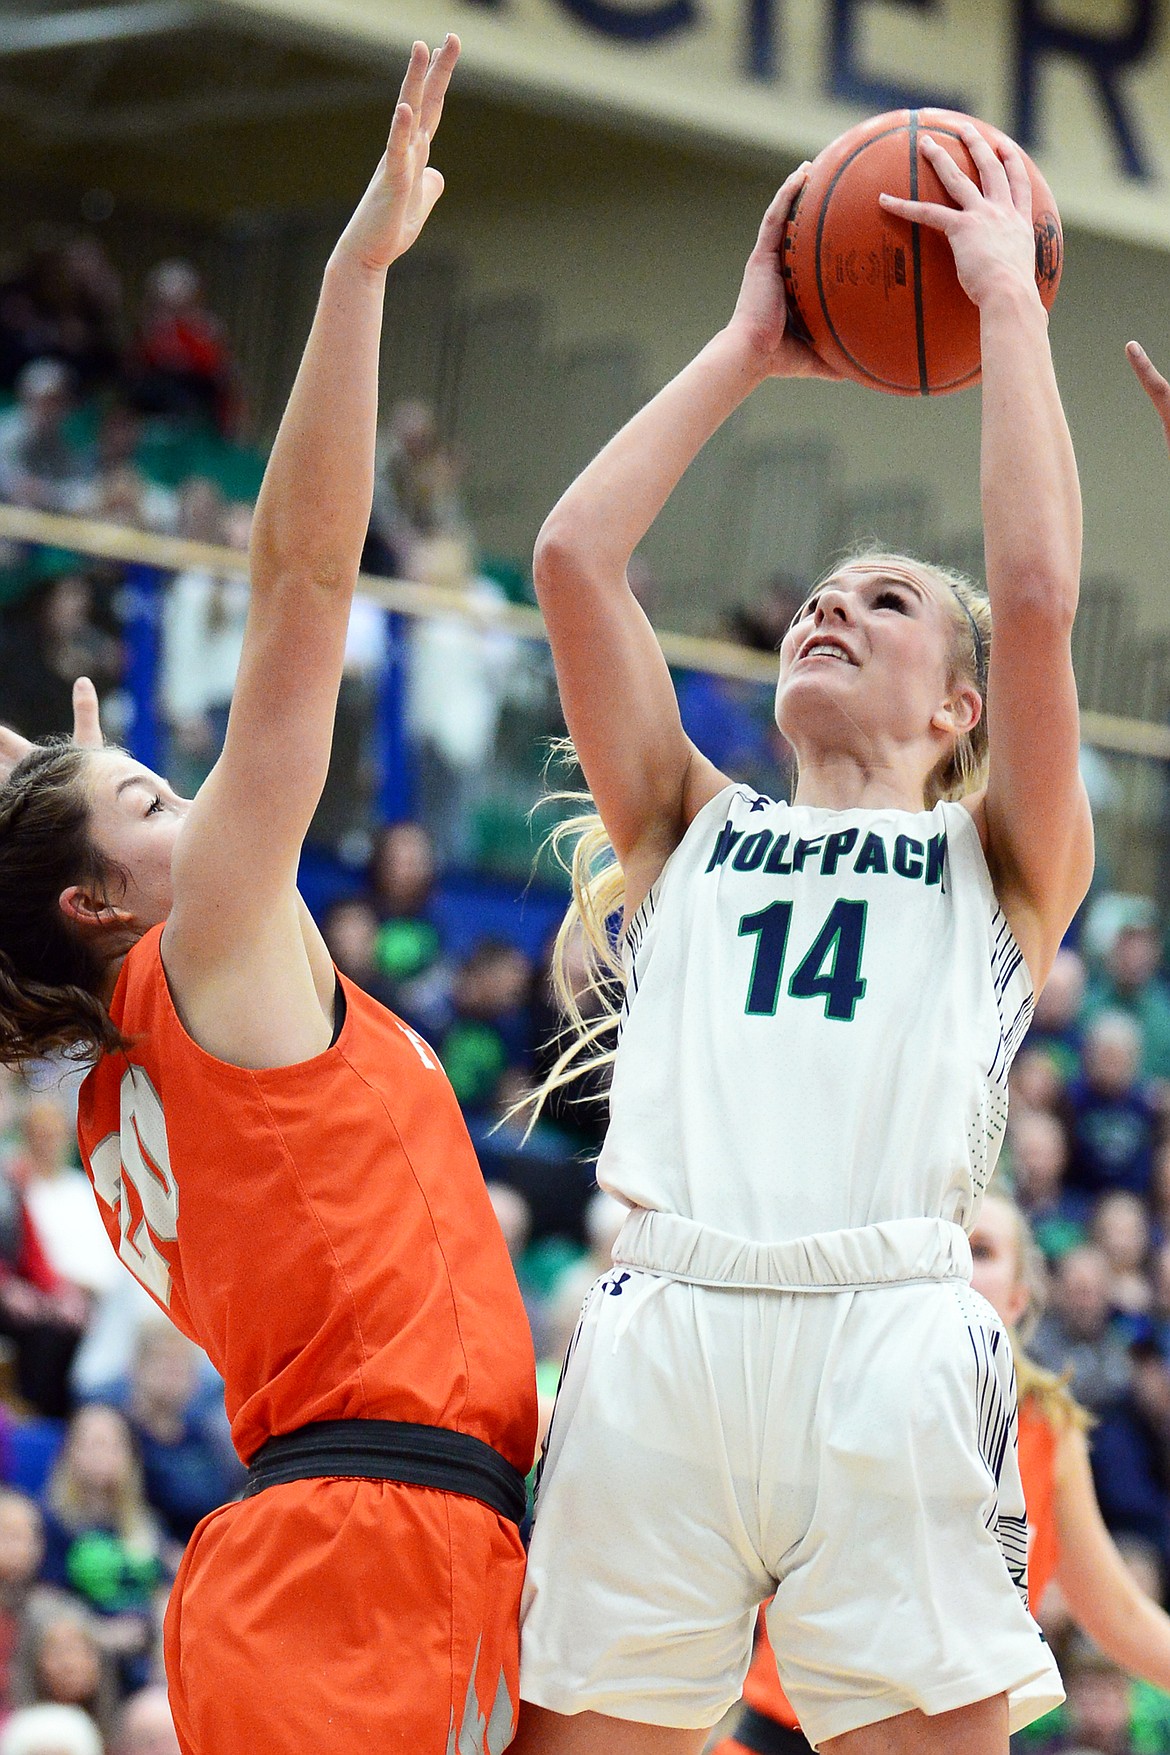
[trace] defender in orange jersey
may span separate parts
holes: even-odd
[[[294,886],[300,847],[325,779],[350,606],[372,497],[379,338],[386,271],[417,237],[443,185],[426,161],[459,47],[452,37],[433,55],[415,45],[383,160],[332,256],[301,368],[268,467],[253,526],[251,609],[223,757],[191,803],[123,752],[103,747],[91,685],[76,685],[74,743],[38,749],[4,733],[0,753],[13,768],[0,788],[0,1059],[13,1062],[68,1047],[92,1061],[78,1113],[82,1150],[114,1248],[183,1331],[203,1345],[224,1378],[235,1442],[251,1476],[245,1497],[202,1522],[185,1555],[166,1620],[166,1659],[176,1726],[185,1755],[355,1755],[355,1751],[499,1755],[511,1738],[518,1697],[518,1607],[524,1560],[518,1529],[535,1433],[534,1368],[525,1312],[455,1098],[428,1044],[336,972]]]
[[[1170,1617],[1137,1586],[1112,1541],[1096,1503],[1086,1439],[1087,1417],[1062,1382],[1017,1350],[1019,1460],[1028,1512],[1028,1578],[1031,1606],[1037,1611],[1054,1576],[1078,1625],[1122,1668],[1170,1691]],[[1034,1248],[1024,1216],[1009,1198],[988,1194],[970,1237],[974,1262],[973,1287],[986,1298],[1011,1331],[1023,1320],[1030,1302],[1030,1258]],[[809,1748],[780,1683],[772,1650],[762,1624],[743,1692],[744,1707],[733,1736],[720,1742],[713,1755],[798,1755]]]

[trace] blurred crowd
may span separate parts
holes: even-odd
[[[336,964],[435,1045],[466,1116],[529,1310],[546,1411],[585,1290],[607,1262],[623,1209],[595,1187],[593,1166],[608,1120],[603,1074],[554,1095],[530,1131],[522,1103],[550,1072],[565,1041],[552,984],[552,935],[564,887],[516,901],[540,835],[527,822],[560,715],[546,649],[492,628],[493,609],[531,596],[523,573],[480,552],[455,453],[427,404],[405,400],[387,414],[363,564],[367,571],[454,589],[474,615],[437,615],[398,632],[368,602],[355,605],[339,707],[334,767],[310,841],[331,856],[330,879],[312,899]],[[47,1067],[25,1080],[0,1074],[0,1755],[172,1755],[177,1746],[160,1686],[160,1617],[182,1546],[198,1519],[241,1487],[218,1380],[205,1359],[167,1324],[111,1251],[73,1145],[74,1081]],[[1011,1184],[1041,1246],[1032,1354],[1061,1374],[1093,1417],[1092,1458],[1101,1509],[1129,1564],[1152,1595],[1165,1599],[1170,1565],[1170,992],[1165,924],[1147,896],[1096,894],[1055,966],[1015,1065],[1001,1180]],[[0,270],[0,500],[245,550],[262,459],[244,443],[246,415],[227,335],[190,263],[157,263],[131,311],[119,274],[92,237],[52,237]],[[133,738],[135,703],[125,685],[141,583],[127,567],[33,544],[0,543],[0,719],[35,737],[69,729],[71,680],[82,671],[96,680],[109,735]],[[180,792],[194,792],[221,750],[249,602],[246,580],[196,566],[162,580],[155,612],[160,763]],[[1073,1637],[1055,1586],[1042,1613],[1069,1676],[1069,1706],[1019,1741],[1039,1754],[1170,1755],[1170,1697],[1134,1683]],[[774,796],[790,775],[767,689],[690,670],[675,676],[686,731],[727,773]],[[398,704],[410,772],[409,816],[379,828],[376,751],[380,690],[401,655],[406,679]],[[718,631],[746,649],[775,651],[807,584],[779,575]],[[568,941],[564,972],[586,1017],[599,1010],[581,942]],[[656,580],[637,560],[630,581],[653,617]]]

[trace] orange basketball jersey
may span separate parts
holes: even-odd
[[[1031,1612],[1036,1614],[1059,1563],[1059,1542],[1055,1506],[1055,1474],[1058,1433],[1044,1413],[1037,1397],[1029,1394],[1019,1404],[1018,1438],[1020,1470],[1026,1498],[1028,1531],[1028,1589]]]
[[[523,1472],[532,1464],[535,1428],[534,1352],[518,1287],[458,1105],[436,1054],[410,1029],[342,976],[346,1016],[334,1046],[303,1064],[252,1071],[218,1061],[190,1039],[175,1011],[161,961],[161,926],[146,934],[125,959],[110,1010],[130,1049],[102,1057],[81,1088],[80,1145],[110,1237],[119,1255],[185,1333],[202,1345],[223,1377],[235,1446],[246,1461],[268,1437],[310,1422],[346,1418],[388,1419],[448,1427],[487,1441]]]

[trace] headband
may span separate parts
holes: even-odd
[[[967,619],[972,633],[976,678],[981,695],[985,692],[987,679],[986,670],[986,660],[984,640],[976,620],[971,610],[956,588],[952,586],[955,597]]]

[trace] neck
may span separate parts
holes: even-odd
[[[924,797],[924,779],[919,761],[908,761],[904,756],[871,758],[843,751],[819,751],[800,757],[797,789],[793,800],[794,804],[839,810],[854,808],[892,809],[920,812],[926,808]]]

